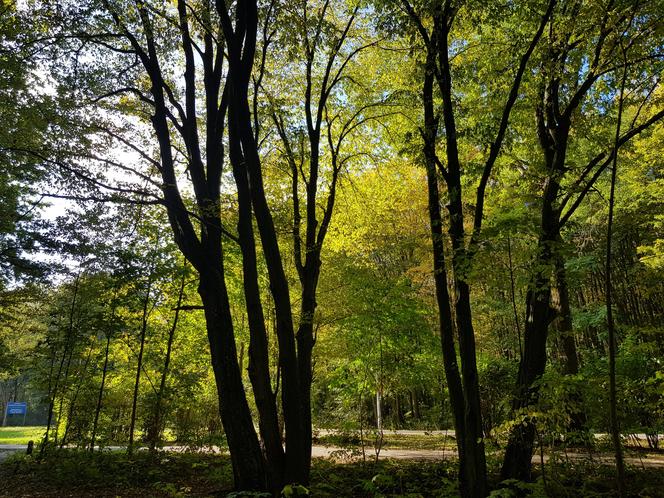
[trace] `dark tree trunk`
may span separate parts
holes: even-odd
[[[127,448],[127,453],[132,454],[133,450],[135,425],[137,410],[137,406],[141,371],[142,369],[144,349],[148,323],[150,293],[152,289],[152,274],[148,279],[144,300],[143,298],[141,329],[139,338],[140,342],[139,351],[137,361],[136,373],[132,401],[132,407],[130,419],[129,440]]]
[[[455,117],[453,109],[450,62],[448,56],[448,28],[443,27],[440,35],[439,50],[442,74],[438,81],[444,105],[442,114],[446,135],[447,172],[445,178],[449,199],[449,233],[453,250],[452,258],[453,276],[456,298],[455,305],[455,316],[459,345],[464,402],[465,432],[456,436],[465,438],[466,478],[465,489],[462,485],[462,493],[474,497],[487,496],[488,490],[482,420],[479,396],[479,383],[476,360],[475,336],[473,328],[469,286],[466,280],[471,263],[471,253],[466,248],[462,199],[461,170],[458,147]],[[442,26],[446,26],[447,20],[441,19]]]
[[[281,375],[281,399],[284,418],[286,451],[285,456],[284,482],[307,483],[309,469],[306,454],[299,373],[289,287],[284,269],[274,224],[264,190],[260,158],[255,134],[252,128],[252,120],[248,97],[248,87],[252,70],[255,50],[257,23],[257,6],[255,1],[246,1],[236,5],[236,32],[234,32],[225,8],[218,4],[229,52],[229,65],[228,82],[230,86],[229,111],[229,143],[231,147],[231,160],[239,189],[246,181],[261,241],[270,283],[270,289],[275,308],[276,330],[279,349],[279,367]]]
[[[230,145],[230,154],[238,195],[239,216],[238,221],[238,230],[243,266],[243,284],[250,337],[248,374],[254,391],[254,396],[259,415],[259,428],[266,452],[270,486],[274,491],[283,483],[285,467],[284,452],[281,442],[281,433],[277,411],[276,398],[270,379],[268,338],[258,280],[257,261],[252,214],[250,188],[246,170],[242,165],[242,153],[239,141],[232,141]],[[232,121],[229,127],[234,135],[236,132],[236,124]]]
[[[544,373],[546,363],[546,349],[549,325],[555,317],[555,311],[551,306],[551,283],[560,236],[560,213],[556,205],[560,187],[560,180],[565,171],[565,159],[568,140],[569,122],[564,122],[561,118],[556,127],[543,131],[544,121],[541,112],[538,112],[538,121],[548,174],[545,183],[541,206],[540,231],[535,265],[536,271],[532,278],[526,298],[526,319],[524,335],[524,352],[519,367],[515,396],[512,402],[512,410],[516,413],[526,411],[538,401],[538,388],[532,384]],[[523,423],[516,425],[510,434],[501,472],[502,479],[530,480],[531,462],[536,430],[534,421],[525,415]]]
[[[106,337],[106,343],[102,376],[96,406],[92,432],[91,436],[90,451],[93,452],[97,433],[99,417],[101,412],[104,389],[107,374],[109,353],[111,337],[110,331]]]
[[[242,490],[266,490],[267,484],[264,461],[247,402],[237,359],[237,354],[227,290],[223,279],[214,267],[209,267],[200,276],[199,292],[204,306],[213,372],[215,377],[220,404],[220,415],[229,446],[236,488]]]
[[[314,336],[314,316],[317,304],[315,296],[318,278],[318,269],[320,262],[317,254],[314,254],[316,268],[311,271],[313,275],[309,276],[307,271],[306,277],[303,281],[301,297],[302,301],[300,321],[296,337],[298,350],[298,367],[300,378],[300,395],[302,415],[303,431],[302,435],[305,448],[306,483],[309,479],[309,471],[311,463],[312,430],[311,407],[311,387],[313,379],[312,358],[313,349],[315,341]]]
[[[454,342],[454,326],[447,280],[447,274],[438,182],[436,171],[435,140],[438,125],[433,110],[433,92],[434,70],[431,61],[427,65],[423,88],[425,123],[425,155],[427,179],[428,207],[432,246],[434,278],[437,305],[439,313],[439,321],[443,363],[454,421],[460,469],[459,479],[462,490],[469,486],[467,469],[464,406],[464,395],[457,360],[456,348]]]
[[[162,401],[166,386],[166,382],[169,369],[173,343],[179,318],[179,314],[183,298],[186,278],[186,260],[182,270],[182,278],[175,309],[175,313],[168,337],[167,342],[167,346],[163,369],[161,375],[159,387],[156,394],[155,407],[148,434],[148,439],[151,451],[153,451],[161,438],[162,428]]]
[[[627,75],[627,65],[625,49],[623,47],[623,58],[624,64],[620,91],[618,117],[615,136],[613,161],[611,173],[611,181],[607,230],[605,270],[605,286],[607,322],[609,349],[609,402],[611,433],[614,449],[618,489],[619,494],[622,498],[626,495],[625,488],[625,472],[624,461],[617,409],[616,357],[617,349],[615,325],[613,315],[613,294],[611,274],[612,268],[612,243],[614,210],[615,192],[617,172],[617,160],[624,99],[625,86]]]
[[[557,314],[555,325],[562,348],[563,356],[563,373],[566,375],[576,375],[579,370],[579,362],[573,328],[568,284],[563,257],[558,253],[555,257],[555,267],[553,304]]]
[[[526,319],[523,357],[520,363],[517,381],[516,394],[511,407],[516,412],[527,409],[538,401],[538,389],[532,385],[544,372],[546,361],[546,348],[549,325],[554,317],[554,312],[550,305],[551,288],[550,281],[551,275],[545,270],[553,261],[552,245],[556,243],[557,225],[557,217],[551,207],[558,188],[557,182],[549,178],[545,202],[548,206],[542,209],[542,231],[538,244],[537,270],[529,289],[526,300]],[[534,422],[527,417],[522,424],[517,424],[510,435],[502,470],[502,479],[514,478],[522,480],[530,480],[531,459],[534,446],[535,428]]]

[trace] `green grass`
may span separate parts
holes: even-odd
[[[42,426],[29,426],[27,427],[0,427],[0,445],[5,444],[10,444],[14,445],[19,444],[27,444],[29,440],[33,440],[36,444],[42,438],[46,428]]]
[[[453,437],[438,434],[425,433],[423,434],[396,434],[386,430],[384,434],[382,447],[386,449],[413,450],[444,450],[456,448],[456,443]],[[349,447],[360,447],[361,443],[359,435],[359,432],[340,432],[320,435],[314,438],[314,444],[318,444],[324,446],[336,446],[344,448]],[[375,435],[372,431],[365,435],[365,445],[371,447],[375,441]]]

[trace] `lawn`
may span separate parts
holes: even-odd
[[[452,449],[456,448],[456,443],[453,437],[437,433],[424,432],[417,434],[406,434],[389,431],[385,431],[383,435],[382,448],[387,449],[414,450],[437,450]],[[361,443],[360,435],[358,431],[334,431],[329,433],[315,435],[314,440],[314,444],[324,446],[331,447],[330,446],[343,448],[352,447],[359,447]],[[372,430],[364,434],[365,445],[372,447],[376,440],[376,434]]]
[[[10,427],[0,427],[0,445],[7,444],[15,445],[18,444],[27,444],[29,440],[33,440],[37,444],[43,436],[45,429],[43,426],[28,426],[24,427],[12,426]]]

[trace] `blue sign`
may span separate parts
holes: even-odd
[[[27,411],[27,402],[8,402],[6,411],[7,415],[26,415]]]

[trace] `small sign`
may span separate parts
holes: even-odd
[[[9,402],[7,405],[6,415],[27,415],[27,402]]]

